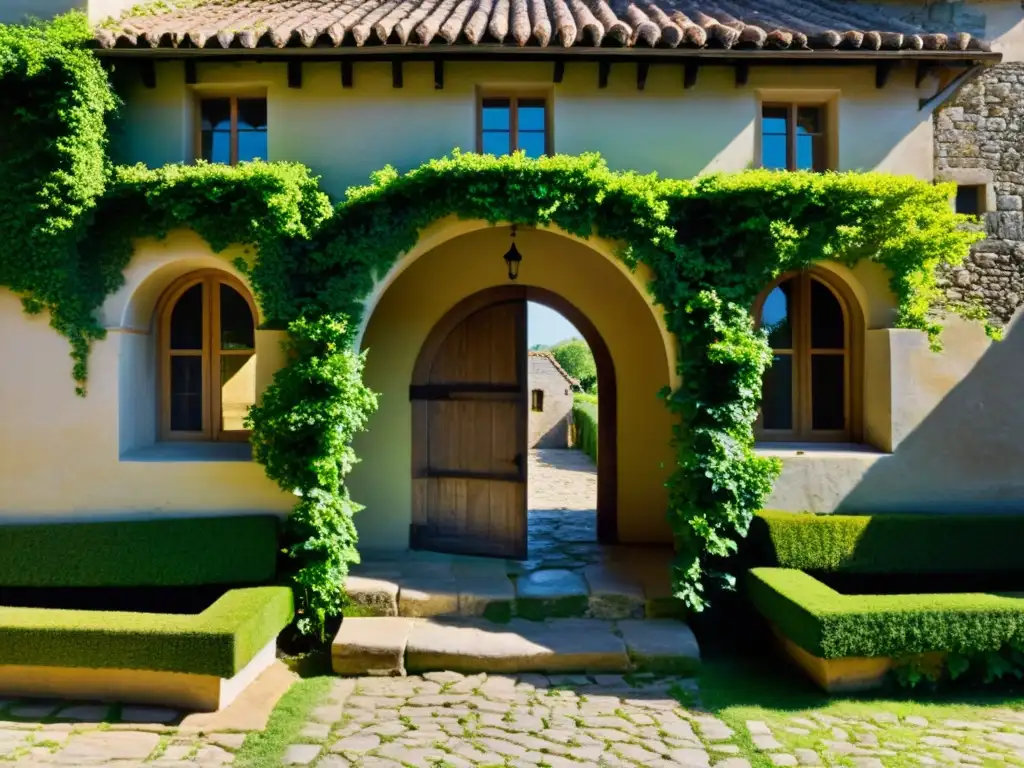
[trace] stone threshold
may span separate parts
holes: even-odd
[[[350,603],[347,615],[361,617],[393,617],[426,618],[448,616],[483,617],[497,622],[516,617],[537,621],[550,618],[585,618],[609,620],[680,617],[679,605],[671,596],[667,558],[653,557],[649,551],[639,550],[574,570],[555,568],[516,573],[513,562],[477,558],[445,558],[399,562],[369,562],[347,578],[346,589]]]
[[[609,673],[646,672],[684,676],[695,675],[701,662],[696,637],[685,623],[673,619],[613,620],[566,618],[534,622],[515,618],[504,624],[466,617],[411,618],[394,616],[345,618],[332,644],[332,667],[337,674],[395,676],[445,670],[463,673]]]

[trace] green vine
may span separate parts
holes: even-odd
[[[897,303],[897,326],[924,329],[937,344],[935,271],[941,262],[957,263],[977,237],[949,207],[952,187],[878,174],[820,174],[756,171],[684,181],[610,170],[597,155],[529,159],[519,154],[500,158],[455,152],[404,175],[385,167],[333,209],[311,173],[300,165],[255,163],[237,166],[110,167],[105,155],[105,121],[116,103],[99,63],[79,47],[84,23],[76,16],[43,28],[0,27],[0,100],[17,118],[0,129],[0,173],[14,181],[0,193],[9,206],[0,217],[0,283],[25,297],[27,310],[48,310],[55,328],[71,339],[75,379],[83,386],[88,345],[103,335],[95,314],[104,297],[119,286],[136,239],[191,227],[218,251],[237,243],[249,249],[237,265],[247,271],[267,326],[290,329],[291,357],[250,415],[255,453],[270,478],[299,497],[285,539],[305,632],[322,631],[324,619],[339,612],[347,564],[356,561],[354,511],[343,481],[355,460],[349,442],[375,409],[375,398],[361,383],[362,358],[350,347],[366,296],[431,223],[447,216],[533,226],[555,225],[571,234],[619,243],[618,255],[629,268],[645,263],[655,275],[650,288],[678,342],[681,388],[663,393],[668,408],[680,418],[673,434],[678,463],[669,481],[669,518],[677,543],[673,573],[677,596],[695,611],[707,605],[707,586],[717,575],[715,562],[733,553],[780,471],[778,462],[754,454],[753,424],[770,355],[764,335],[754,330],[748,307],[762,287],[781,273],[828,259],[850,265],[869,258],[886,267]]]

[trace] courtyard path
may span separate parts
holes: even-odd
[[[530,451],[528,470],[528,508],[532,511],[560,511],[565,510],[595,513],[596,509],[597,487],[597,468],[591,459],[581,451],[573,449],[535,449]]]
[[[726,714],[718,717],[701,710],[695,681],[642,675],[492,676],[440,672],[402,678],[333,678],[301,722],[282,727],[289,717],[271,718],[272,740],[285,739],[271,762],[248,762],[244,741],[255,737],[242,732],[206,733],[179,723],[180,713],[153,707],[126,707],[45,701],[4,701],[0,707],[0,766],[139,766],[304,765],[319,768],[399,768],[403,766],[462,766],[578,768],[585,766],[688,766],[694,768],[748,768],[760,766],[852,766],[858,768],[921,766],[1003,766],[1024,764],[1024,713],[1006,708],[961,706],[954,709],[910,702],[824,706],[821,710],[773,711],[757,720]],[[299,686],[318,684],[315,679],[299,682]]]

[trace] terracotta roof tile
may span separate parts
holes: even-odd
[[[175,48],[348,47],[395,45],[477,45],[485,43],[509,46],[695,49],[829,50],[834,49],[988,51],[987,43],[964,32],[926,30],[889,15],[879,5],[843,0],[667,0],[631,2],[627,0],[172,0],[134,10],[98,26],[95,37],[101,47]]]
[[[576,379],[570,376],[561,366],[551,352],[544,350],[531,350],[527,353],[531,357],[546,358],[552,365],[572,387],[579,387],[580,382]]]

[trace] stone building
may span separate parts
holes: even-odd
[[[528,386],[530,391],[529,448],[568,448],[574,389],[578,388],[578,383],[560,366],[551,353],[542,351],[530,351],[528,358]]]

